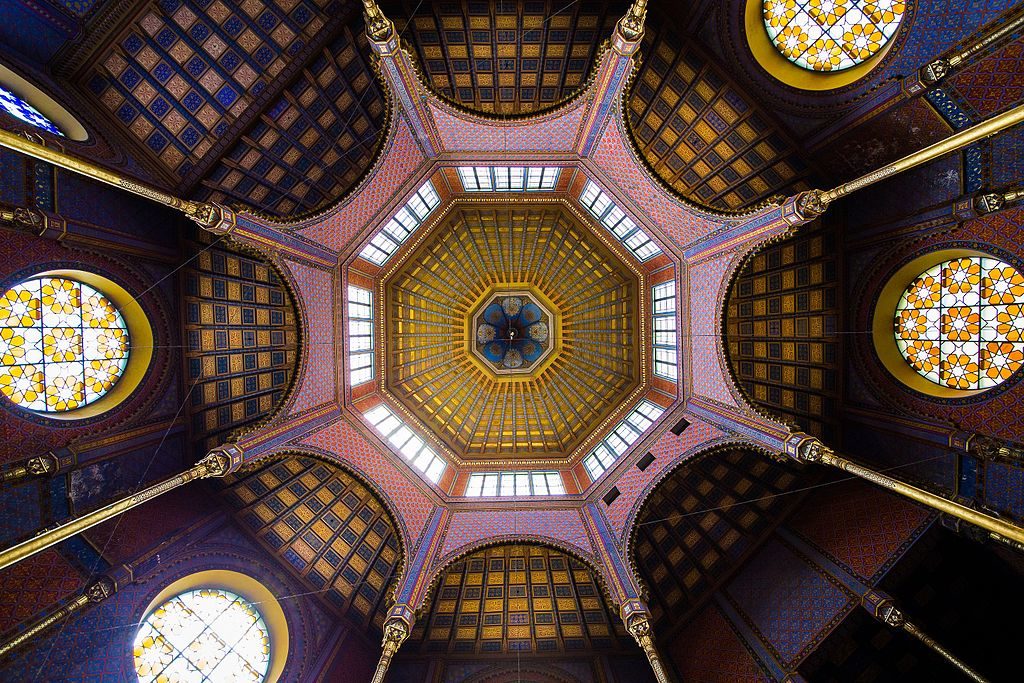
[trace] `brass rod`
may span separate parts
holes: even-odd
[[[92,512],[58,525],[12,547],[0,552],[0,570],[1,570],[92,527],[193,480],[214,476],[221,476],[227,471],[228,465],[212,452],[188,470]]]
[[[986,679],[946,649],[940,644],[918,628],[911,621],[904,621],[902,627],[906,632],[912,635],[925,645],[948,661],[965,675],[978,683],[989,683]]]
[[[5,147],[62,168],[121,189],[172,208],[194,214],[200,207],[199,203],[180,199],[166,193],[112,172],[97,165],[65,153],[50,148],[5,130],[0,130],[0,147]]]
[[[1019,543],[1024,543],[1024,529],[1000,519],[985,514],[940,496],[876,472],[824,449],[820,462],[836,467],[930,507],[976,525],[990,532]]]
[[[994,117],[970,127],[936,143],[847,183],[825,192],[820,192],[818,198],[821,203],[826,206],[832,201],[894,175],[938,158],[967,146],[977,141],[995,134],[1024,121],[1024,103]]]
[[[91,601],[87,594],[80,594],[67,604],[48,615],[38,620],[24,631],[0,646],[0,659],[23,644],[31,640],[44,631],[78,612]]]

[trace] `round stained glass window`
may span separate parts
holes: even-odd
[[[88,285],[65,277],[42,276],[27,280],[7,290],[0,298],[0,392],[17,406],[39,412],[60,413],[78,409],[103,397],[119,380],[128,362],[129,336],[125,321],[120,312],[106,296]]]
[[[205,588],[181,593],[155,608],[143,621],[134,642],[135,666],[139,681],[146,683],[151,681],[185,683],[250,681],[260,682],[265,680],[270,666],[270,635],[264,619],[254,605],[236,594],[220,589]]]
[[[822,72],[836,72],[851,68],[878,54],[895,34],[906,11],[906,0],[763,0],[762,14],[769,37],[781,54],[796,65],[805,69]]]
[[[1024,277],[1012,266],[991,257],[975,256],[947,260],[926,270],[911,282],[897,304],[894,323],[897,346],[906,361],[916,372],[935,384],[958,390],[981,390],[996,386],[1009,378],[1024,365]]]

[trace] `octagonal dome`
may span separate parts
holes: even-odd
[[[567,456],[619,409],[641,381],[639,325],[641,271],[617,253],[609,237],[593,230],[563,202],[514,203],[479,202],[457,203],[385,277],[385,390],[412,412],[458,456],[469,459],[515,458],[517,462]],[[515,329],[532,344],[528,359],[505,366],[506,351],[524,352],[513,344],[479,343],[481,322],[490,326],[496,337]],[[530,330],[540,322],[544,329]]]

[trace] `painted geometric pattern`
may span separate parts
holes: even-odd
[[[330,14],[340,10],[335,0],[290,0],[266,3],[241,0],[158,0],[142,10],[105,52],[99,53],[82,77],[87,90],[108,111],[173,174],[184,179],[217,141],[324,26]]]
[[[23,624],[81,588],[84,584],[80,575],[56,549],[50,549],[41,552],[8,568],[0,574],[0,633],[8,633],[19,624]]]
[[[199,683],[210,680],[250,681],[260,683],[265,679],[270,663],[270,640],[268,628],[256,606],[236,594],[218,588],[204,588],[179,594],[154,609],[143,621],[136,634],[134,645],[135,666],[140,683],[172,681],[183,683]]]
[[[566,107],[545,116],[539,121],[528,126],[516,125],[496,125],[492,122],[469,119],[462,113],[453,114],[437,105],[430,107],[439,134],[447,151],[543,152],[548,151],[567,151],[572,149],[586,110],[582,102],[577,101]]]
[[[224,442],[230,432],[259,420],[271,412],[281,399],[295,371],[298,356],[297,317],[291,297],[280,281],[276,271],[257,257],[230,251],[219,245],[201,251],[186,271],[184,292],[187,376],[187,384],[192,385],[190,406],[198,450],[203,452]],[[212,237],[195,231],[196,251],[211,243]]]
[[[968,103],[980,118],[985,118],[1019,102],[1024,96],[1024,40],[1018,39],[989,56],[957,72],[949,81],[961,98]]]
[[[810,70],[832,72],[850,68],[877,54],[895,33],[906,10],[906,3],[902,0],[765,0],[762,4],[764,24],[770,39],[785,57],[800,67]]]
[[[103,397],[116,383],[128,362],[130,337],[122,315],[107,297],[86,284],[61,277],[41,277],[24,281],[6,291],[0,298],[0,392],[13,403],[27,409],[42,412],[66,412],[85,406]]]
[[[961,390],[987,389],[1002,383],[1024,365],[1024,276],[1010,265],[989,257],[968,257],[947,261],[931,267],[910,283],[897,305],[894,323],[897,345],[909,365],[920,374],[936,384]]]
[[[529,509],[525,510],[463,510],[452,514],[438,557],[444,558],[471,544],[484,542],[488,539],[510,536],[539,535],[559,541],[576,550],[584,557],[592,553],[586,530],[578,511],[569,509],[554,510]]]
[[[797,420],[803,430],[820,437],[832,437],[838,424],[840,344],[836,331],[838,320],[838,271],[832,234],[816,230],[799,234],[758,252],[747,261],[728,293],[725,320],[726,338],[730,367],[747,396],[757,405],[788,420]]]
[[[5,88],[0,87],[0,109],[20,120],[50,133],[63,137],[63,134],[52,121],[27,102]]]
[[[483,456],[504,452],[526,457],[567,453],[635,387],[637,281],[616,257],[566,212],[548,207],[496,208],[483,207],[455,211],[387,283],[388,388],[460,455]],[[562,348],[538,377],[514,385],[496,382],[491,374],[477,367],[463,347],[466,322],[476,302],[492,285],[510,287],[517,283],[528,283],[550,298],[562,316],[559,328]]]
[[[1024,469],[1004,463],[994,462],[988,464],[986,469],[985,492],[986,503],[991,507],[1009,514],[1019,520],[1024,520]]]
[[[740,560],[762,542],[776,520],[798,501],[797,496],[778,496],[796,487],[798,475],[792,466],[772,463],[757,453],[737,449],[705,456],[693,464],[684,465],[656,488],[637,517],[634,563],[651,595],[649,605],[656,620],[665,626],[683,620],[705,600],[718,583],[738,569]]]
[[[770,539],[727,587],[728,593],[768,646],[778,653],[782,663],[786,665],[798,658],[804,648],[851,605],[853,598],[777,540]]]
[[[309,458],[290,457],[255,472],[229,478],[225,495],[237,510],[236,516],[240,523],[267,545],[339,614],[364,627],[372,624],[379,629],[383,624],[385,591],[395,575],[401,558],[398,538],[392,521],[380,502],[365,486],[342,470]]]
[[[225,155],[203,180],[199,197],[208,200],[256,206],[280,216],[320,209],[336,200],[356,184],[372,161],[384,123],[385,103],[383,94],[369,64],[370,51],[363,30],[347,26],[318,56],[309,63],[276,101],[270,104],[257,121]]]
[[[622,649],[625,634],[618,619],[609,610],[592,571],[578,560],[556,550],[538,546],[505,545],[476,552],[452,565],[442,575],[426,618],[417,623],[408,648],[417,648],[421,654],[440,653],[452,655],[482,653],[542,654],[552,652]]]
[[[720,291],[724,280],[734,267],[738,267],[738,257],[731,252],[717,258],[705,261],[689,269],[690,334],[691,358],[689,365],[692,375],[692,383],[699,394],[730,405],[735,405],[736,401],[731,391],[731,385],[727,380],[728,371],[722,364],[719,357],[722,342],[718,318],[720,310]]]
[[[308,350],[302,374],[296,379],[297,387],[294,393],[294,400],[289,407],[289,414],[295,414],[332,400],[335,396],[335,387],[338,380],[335,364],[335,338],[333,294],[336,279],[332,272],[289,261],[285,263],[300,300],[305,303],[304,318],[304,344]]]
[[[804,181],[808,173],[793,144],[782,135],[764,112],[729,81],[721,67],[697,50],[693,41],[680,37],[668,20],[652,22],[650,18],[643,48],[646,55],[628,100],[630,123],[640,150],[659,177],[686,197],[705,206],[721,209],[737,209],[749,206],[778,193],[799,191],[809,188]]]
[[[673,643],[661,643],[662,650],[671,656],[683,680],[707,683],[769,683],[774,680],[763,672],[726,620],[714,605],[708,605],[688,624]],[[714,652],[714,656],[708,656],[708,652]]]
[[[624,1],[600,2],[589,0],[570,4],[556,0],[505,0],[501,2],[471,1],[467,3],[420,3],[404,0],[395,17],[413,17],[407,26],[401,20],[397,28],[405,30],[411,39],[428,83],[442,95],[477,111],[514,114],[530,112],[556,104],[572,94],[583,84],[594,62],[600,43],[608,37],[626,5]]]
[[[789,521],[788,526],[866,581],[870,581],[884,565],[894,559],[894,555],[900,548],[929,517],[927,510],[872,486],[855,482],[844,482],[811,494],[808,499]]]

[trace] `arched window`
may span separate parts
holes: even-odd
[[[7,290],[0,298],[0,392],[16,405],[34,411],[52,413],[73,411],[99,400],[119,381],[129,360],[129,332],[124,317],[107,296],[85,283],[56,275],[29,278]]]
[[[1024,277],[1012,266],[995,258],[978,255],[965,256],[937,263],[918,275],[905,289],[896,306],[894,325],[897,346],[905,361],[919,374],[940,387],[964,391],[989,389],[1007,380],[1024,365]]]
[[[769,37],[777,50],[787,59],[801,68],[821,72],[835,72],[849,69],[877,55],[895,34],[906,10],[906,0],[762,0],[763,21]]]
[[[26,123],[56,135],[63,137],[63,132],[48,118],[26,101],[4,87],[0,85],[0,107],[9,114]]]
[[[159,605],[145,617],[135,638],[134,649],[135,667],[140,682],[173,681],[181,683],[199,683],[205,681],[246,681],[261,682],[267,679],[271,661],[271,645],[270,631],[261,613],[254,604],[234,593],[220,588],[200,588],[180,593]]]

